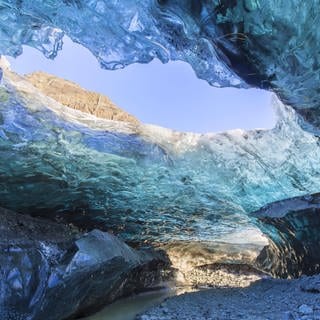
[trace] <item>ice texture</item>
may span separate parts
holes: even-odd
[[[0,208],[0,229],[1,233],[0,244],[0,260],[1,264],[0,281],[0,320],[54,320],[79,318],[94,312],[105,305],[112,302],[116,299],[139,291],[143,288],[150,288],[158,284],[162,279],[159,271],[166,267],[167,261],[160,255],[149,250],[139,251],[132,249],[113,235],[97,230],[93,230],[88,233],[83,233],[64,225],[47,220],[34,218]]]
[[[259,267],[276,276],[287,277],[297,277],[303,275],[307,275],[318,274],[320,269],[320,255],[318,250],[320,243],[320,237],[319,233],[320,223],[319,215],[320,211],[320,193],[308,195],[287,199],[270,204],[262,208],[253,214],[258,217],[262,229],[269,238],[269,245],[264,248],[257,259],[256,263]]]
[[[320,148],[318,138],[302,129],[298,122],[298,117],[293,109],[285,106],[275,98],[274,103],[279,118],[276,127],[271,130],[256,130],[250,131],[236,130],[218,134],[204,134],[182,133],[151,125],[135,125],[105,120],[67,108],[45,96],[23,78],[3,68],[4,74],[0,88],[0,195],[0,206],[20,212],[57,219],[75,224],[86,229],[99,228],[116,232],[125,239],[133,241],[218,240],[251,242],[250,238],[259,239],[259,231],[255,218],[249,214],[268,203],[296,196],[318,192],[320,184]]]
[[[0,27],[0,54],[16,56],[22,53],[22,45],[28,45],[40,49],[48,58],[53,58],[62,46],[62,38],[64,34],[86,47],[95,55],[104,68],[112,69],[121,68],[135,62],[148,63],[155,57],[164,62],[171,60],[184,60],[193,67],[198,77],[206,80],[214,86],[258,87],[273,90],[284,103],[293,106],[300,116],[300,121],[304,128],[319,135],[319,92],[320,56],[319,52],[320,36],[318,29],[320,14],[320,0],[300,0],[241,0],[237,1],[203,0],[58,0],[35,1],[21,0],[1,0],[0,5],[1,12]]]

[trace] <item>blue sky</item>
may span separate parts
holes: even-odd
[[[110,97],[113,102],[146,123],[151,123],[182,131],[207,132],[216,132],[239,128],[245,129],[264,128],[271,128],[275,122],[273,110],[270,104],[271,97],[270,93],[257,89],[243,90],[228,88],[223,89],[210,87],[205,81],[197,79],[191,67],[185,63],[179,62],[173,62],[163,65],[158,60],[146,65],[138,64],[132,65],[123,70],[112,71],[102,70],[93,55],[86,49],[66,38],[64,42],[64,49],[54,61],[46,59],[41,53],[28,47],[24,47],[24,54],[16,59],[8,58],[14,71],[23,74],[41,70],[78,83],[84,88],[104,94]]]

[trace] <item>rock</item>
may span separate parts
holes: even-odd
[[[304,282],[301,285],[301,290],[306,292],[315,293],[320,293],[320,275],[316,275],[316,276],[306,278]]]
[[[172,267],[176,270],[175,279],[178,285],[191,286],[198,288],[205,287],[244,287],[249,285],[257,280],[267,276],[266,274],[257,269],[252,266],[256,258],[259,254],[263,247],[263,244],[233,244],[216,242],[212,243],[187,241],[178,241],[161,245],[160,248],[166,252],[172,264]]]
[[[166,314],[170,313],[169,312],[168,308],[162,308],[161,312],[162,310],[162,313]]]
[[[320,251],[318,250],[320,243],[320,236],[319,232],[320,224],[320,193],[315,193],[291,198],[274,202],[267,205],[252,214],[253,216],[257,217],[261,230],[269,239],[269,244],[261,252],[256,261],[256,267],[278,277],[289,278],[287,277],[296,278],[305,275],[309,276],[320,273]]]
[[[298,310],[300,314],[305,315],[309,315],[313,313],[313,308],[305,304],[304,304],[300,306]]]
[[[140,252],[131,248],[113,235],[96,230],[84,234],[68,227],[53,222],[18,214],[4,209],[0,209],[0,231],[2,236],[0,240],[0,320],[20,319],[45,320],[59,320],[71,317],[87,315],[120,297],[153,285],[160,281],[161,269],[166,264],[161,256],[148,251]]]
[[[171,319],[188,320],[186,319],[207,320],[211,320],[215,319],[224,320],[237,320],[241,319],[260,320],[314,320],[319,319],[317,310],[319,303],[319,299],[318,295],[308,293],[300,290],[301,283],[307,279],[294,279],[288,280],[268,278],[259,281],[245,288],[217,288],[186,293],[176,296],[167,298],[165,304],[168,311],[165,316],[166,320]],[[158,305],[148,310],[136,318],[136,320],[141,320],[143,316],[155,317],[158,320],[162,317],[162,305]]]
[[[97,93],[85,90],[75,83],[65,80],[43,72],[36,72],[25,76],[33,85],[47,96],[68,107],[88,113],[100,118],[111,120],[121,121],[136,124],[140,123],[136,118],[113,104],[109,98]]]
[[[285,312],[285,313],[283,317],[283,320],[295,320],[295,318],[293,314],[289,311]]]

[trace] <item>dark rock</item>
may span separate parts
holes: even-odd
[[[316,293],[320,293],[320,275],[315,275],[317,276],[309,277],[305,277],[301,285],[301,290],[305,292]]]
[[[312,275],[320,272],[320,253],[319,249],[320,243],[320,193],[298,197],[271,203],[253,214],[258,218],[258,225],[264,233],[269,239],[269,245],[264,248],[256,261],[256,265],[261,269],[279,277],[298,277],[302,275]]]
[[[295,318],[293,314],[291,313],[293,312],[288,311],[284,313],[284,315],[283,320],[295,320]]]
[[[38,320],[56,320],[87,315],[120,297],[155,285],[161,279],[161,269],[167,265],[164,256],[147,251],[140,252],[131,248],[113,235],[97,230],[82,234],[70,227],[47,221],[18,214],[4,209],[0,209],[0,230],[1,234],[0,245],[0,320],[25,320],[29,319]]]
[[[305,304],[302,304],[299,308],[298,310],[300,314],[305,315],[309,315],[313,313],[313,308]]]

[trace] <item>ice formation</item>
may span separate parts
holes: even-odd
[[[288,277],[319,272],[319,230],[320,144],[319,87],[320,63],[319,0],[224,0],[0,0],[0,55],[19,56],[26,45],[36,48],[49,58],[54,58],[62,48],[64,34],[89,49],[105,69],[118,69],[137,62],[146,64],[156,57],[164,63],[170,60],[182,60],[190,64],[198,77],[204,79],[213,86],[256,87],[273,91],[276,95],[273,102],[278,114],[278,124],[271,130],[233,131],[216,134],[201,134],[183,133],[149,125],[102,120],[65,107],[41,93],[24,78],[14,74],[2,58],[0,66],[0,206],[1,224],[0,316],[4,319],[59,319],[96,308],[103,303],[147,285],[159,275],[159,262],[133,251],[120,241],[103,231],[112,231],[124,239],[136,243],[179,243],[183,245],[191,241],[199,244],[225,241],[223,247],[246,248],[247,243],[266,245],[262,231],[269,241],[255,262],[256,266],[277,276]],[[1,208],[7,208],[23,214],[16,214]],[[53,220],[63,223],[58,226]]]
[[[251,213],[272,202],[318,192],[319,188],[319,85],[319,1],[249,0],[232,1],[208,0],[199,1],[191,0],[46,0],[1,0],[0,5],[0,54],[16,56],[22,53],[23,44],[40,49],[48,58],[54,58],[62,47],[64,34],[86,47],[97,57],[102,67],[110,69],[120,68],[136,62],[147,63],[156,57],[165,63],[170,60],[184,60],[193,67],[197,76],[216,86],[257,87],[274,91],[279,99],[274,102],[280,116],[275,129],[248,131],[237,130],[218,134],[195,135],[147,125],[132,125],[101,120],[65,108],[39,92],[24,79],[10,72],[6,66],[2,65],[3,76],[0,89],[0,205],[23,213],[49,217],[89,229],[96,227],[114,230],[125,239],[133,241],[205,240],[238,239],[249,230],[258,233],[261,227],[274,240],[279,231],[261,225],[261,219]]]
[[[305,129],[318,134],[319,124],[319,68],[320,63],[319,46],[320,37],[317,26],[319,22],[319,0],[304,1],[300,0],[245,0],[235,1],[205,0],[89,0],[57,0],[53,1],[1,0],[0,5],[1,12],[0,27],[1,42],[0,53],[15,56],[21,54],[23,45],[27,45],[40,49],[48,58],[53,58],[61,48],[64,34],[86,47],[95,55],[104,68],[114,69],[123,67],[136,62],[147,63],[156,57],[164,62],[171,60],[183,60],[192,65],[198,77],[207,80],[211,85],[246,87],[251,86],[273,90],[285,104],[293,106],[300,115],[300,120]]]
[[[67,108],[45,96],[27,81],[5,69],[1,87],[0,155],[2,160],[0,166],[0,206],[21,212],[65,220],[89,229],[93,227],[112,229],[128,240],[140,241],[199,240],[211,241],[216,240],[239,239],[248,229],[257,234],[256,222],[250,213],[271,202],[318,191],[320,183],[319,172],[320,148],[318,144],[318,138],[300,128],[295,112],[275,99],[274,103],[279,115],[279,122],[273,130],[248,131],[236,130],[219,134],[204,134],[182,133],[154,126],[140,124],[136,125],[104,120]]]

